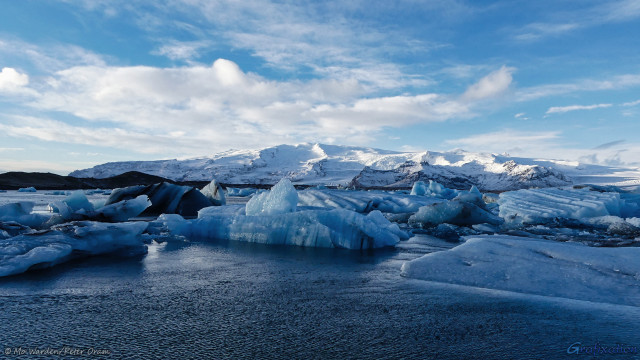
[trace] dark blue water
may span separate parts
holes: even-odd
[[[286,247],[273,247],[231,242],[224,244],[197,243],[152,245],[148,255],[138,258],[94,258],[0,280],[0,353],[6,348],[41,349],[67,347],[86,350],[90,348],[109,351],[107,358],[130,359],[218,359],[222,358],[341,359],[417,358],[424,359],[535,359],[592,358],[586,355],[569,355],[565,352],[571,343],[614,345],[621,343],[640,347],[640,309],[635,308],[556,299],[501,294],[490,291],[428,283],[401,277],[399,269],[403,261],[451,244],[419,236],[396,250],[371,253]],[[599,355],[599,359],[635,357],[622,355]],[[6,358],[30,358],[10,355]]]

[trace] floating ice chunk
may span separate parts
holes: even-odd
[[[374,210],[378,210],[384,213],[402,214],[403,213],[415,213],[420,207],[444,201],[440,199],[432,197],[410,195],[398,193],[391,193],[379,191],[356,191],[334,190],[310,190],[299,191],[299,198],[298,205],[331,208],[339,208],[354,211],[361,213],[367,213]]]
[[[640,256],[640,248],[596,248],[574,243],[568,243],[503,236],[478,236],[468,238],[465,243],[451,250],[428,254],[418,259],[404,263],[402,267],[402,275],[413,278],[446,283],[540,295],[635,306],[640,306],[640,264],[637,260]]]
[[[164,215],[158,218],[173,235],[178,235],[190,238],[200,238],[218,240],[231,240],[251,242],[274,245],[292,245],[312,247],[331,247],[351,249],[369,249],[393,246],[403,239],[407,239],[408,235],[395,224],[391,223],[379,212],[375,211],[366,216],[350,211],[339,209],[331,210],[312,210],[257,216],[233,215],[216,215],[204,216],[194,220],[182,220],[176,217],[168,217]]]
[[[198,218],[210,216],[228,216],[245,215],[245,205],[239,204],[237,205],[213,206],[201,209],[198,213]]]
[[[229,188],[229,187],[225,190],[227,190],[227,196],[246,197],[252,195],[257,192],[258,189],[252,188]]]
[[[499,203],[500,208],[499,213],[510,225],[515,226],[522,224],[544,224],[559,218],[563,218],[579,220],[589,218],[612,215],[621,217],[625,217],[638,211],[638,205],[621,199],[620,193],[614,192],[604,192],[592,191],[586,188],[582,189],[568,189],[546,188],[542,189],[519,190],[500,194]]]
[[[58,213],[64,217],[69,218],[71,214],[77,213],[78,214],[88,214],[94,210],[94,206],[87,198],[83,191],[76,191],[73,192],[63,200],[54,202],[49,204],[49,207],[53,212]]]
[[[210,200],[212,205],[217,206],[226,205],[226,199],[221,185],[214,179],[210,183],[200,190],[202,194],[206,196]]]
[[[269,191],[257,194],[252,197],[246,205],[246,215],[271,215],[288,213],[296,211],[298,200],[298,194],[296,190],[289,179],[283,178]]]
[[[33,228],[40,228],[50,217],[40,214],[31,214],[35,203],[31,202],[20,202],[18,203],[13,203],[2,205],[0,205],[0,221],[5,222],[10,222],[12,221]]]
[[[141,195],[133,199],[127,200],[123,200],[119,202],[101,207],[101,208],[95,211],[95,219],[104,220],[111,222],[121,222],[126,221],[143,213],[145,209],[152,205],[150,199],[145,195]]]
[[[44,268],[59,264],[75,258],[116,252],[129,255],[146,253],[146,246],[142,243],[141,233],[146,229],[147,224],[143,222],[111,224],[88,222],[78,222],[55,226],[49,231],[20,235],[8,239],[0,240],[0,276],[7,276],[21,273],[31,269]]]
[[[416,181],[413,185],[410,195],[417,195],[421,196],[427,194],[427,185],[422,181]]]
[[[19,187],[18,192],[37,192],[37,190],[33,187],[28,187],[26,188],[20,188]]]
[[[452,200],[421,207],[418,212],[409,219],[409,224],[417,224],[426,227],[433,226],[444,223],[459,225],[470,225],[486,223],[494,225],[499,225],[504,221],[481,207],[484,203],[480,194],[468,193],[460,196]]]
[[[47,192],[46,195],[50,195],[63,196],[70,195],[70,193],[69,191],[59,190],[54,190],[56,191]]]
[[[164,213],[169,214],[179,214],[183,216],[196,216],[199,210],[206,207],[211,206],[211,202],[199,191],[193,187],[176,185],[165,182],[147,186],[136,186],[118,189],[114,189],[104,205],[110,205],[123,200],[129,200],[137,197],[141,195],[147,195],[152,205],[147,208],[140,216],[156,216]]]
[[[126,221],[141,214],[151,203],[146,195],[141,195],[133,199],[125,200],[101,207],[97,210],[94,210],[94,205],[90,202],[82,191],[78,191],[73,193],[68,197],[63,200],[49,204],[49,208],[57,214],[51,217],[47,223],[50,226],[70,221],[85,220],[94,220],[110,222],[119,222]]]
[[[427,194],[431,196],[438,197],[445,199],[452,199],[459,193],[455,190],[450,189],[435,181],[429,179],[429,184],[427,190]]]

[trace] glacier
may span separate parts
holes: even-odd
[[[133,170],[177,181],[210,181],[214,178],[225,184],[265,184],[272,185],[284,177],[288,178],[295,184],[318,185],[351,185],[359,188],[392,187],[410,188],[416,181],[434,180],[449,188],[466,189],[475,184],[481,191],[504,191],[535,187],[550,187],[589,183],[640,184],[640,173],[639,169],[584,164],[570,161],[530,159],[493,154],[467,152],[462,150],[442,152],[427,151],[417,152],[402,152],[360,147],[305,143],[296,145],[281,145],[255,150],[231,150],[205,157],[180,160],[138,161],[106,163],[91,168],[72,172],[70,176],[103,178],[117,175]]]
[[[506,236],[474,236],[466,238],[464,243],[450,250],[428,254],[403,264],[401,270],[404,277],[437,282],[537,295],[634,306],[640,306],[640,248],[598,248],[576,243],[563,243],[545,240]]]

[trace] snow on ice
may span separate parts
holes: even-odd
[[[505,236],[478,236],[467,238],[465,243],[450,250],[428,254],[420,258],[403,263],[402,274],[407,277],[438,282],[538,295],[635,306],[640,306],[640,248],[598,248],[575,243],[563,243],[545,240]]]

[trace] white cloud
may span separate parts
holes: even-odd
[[[473,109],[483,97],[490,97],[504,90],[510,81],[510,70],[505,67],[483,78],[469,90],[473,95],[457,96],[453,94],[428,94],[369,97],[362,84],[352,79],[346,80],[272,81],[252,73],[245,73],[232,61],[219,59],[210,66],[199,65],[165,68],[142,66],[125,67],[105,66],[77,66],[56,72],[40,86],[38,96],[23,103],[37,110],[66,113],[88,122],[84,125],[80,122],[69,123],[34,117],[10,118],[2,128],[10,136],[31,137],[43,140],[124,148],[143,153],[201,154],[233,147],[256,147],[281,143],[316,141],[366,144],[379,136],[384,128],[401,127],[416,124],[474,117]]]
[[[637,101],[627,102],[622,104],[622,106],[628,107],[637,106],[635,105],[640,105],[640,100],[635,100]]]
[[[17,71],[13,68],[5,67],[0,72],[0,91],[5,91],[9,92],[25,87],[29,82],[29,78],[27,74],[22,74]]]
[[[192,60],[198,57],[201,50],[212,45],[211,41],[181,41],[171,40],[161,46],[151,54],[165,56],[172,60]]]
[[[498,70],[494,71],[481,79],[476,83],[470,86],[462,96],[462,98],[470,101],[494,97],[506,91],[511,83],[513,78],[512,77],[513,68],[503,66]]]
[[[507,129],[501,131],[479,134],[463,138],[448,140],[444,143],[454,146],[461,146],[468,150],[482,151],[503,152],[516,148],[538,147],[547,144],[552,140],[558,139],[560,135],[560,131],[532,132],[527,132]]]
[[[595,164],[615,166],[639,166],[640,148],[640,143],[627,143],[621,140],[614,141],[591,148],[586,148],[579,145],[568,145],[561,131],[548,131],[530,132],[508,129],[499,131],[477,134],[464,138],[448,140],[444,143],[457,147],[463,147],[466,151],[489,152],[498,154],[507,153],[512,156],[518,156],[534,158],[566,160]],[[620,148],[624,143],[624,148]]]
[[[607,108],[612,106],[612,104],[595,104],[593,105],[574,105],[559,107],[552,107],[547,110],[546,114],[559,113],[563,113],[571,111],[584,110],[591,110],[601,108]]]
[[[581,92],[586,92],[623,89],[633,87],[640,86],[640,74],[625,74],[614,76],[608,79],[585,79],[579,80],[573,83],[551,84],[536,86],[521,88],[515,92],[516,101],[529,101],[550,96],[555,96]]]
[[[554,11],[550,22],[536,22],[528,24],[517,30],[513,36],[517,41],[530,41],[539,39],[550,36],[557,36],[574,31],[610,23],[617,23],[635,20],[640,17],[640,1],[636,0],[617,0],[619,1],[593,2],[597,5],[586,8],[579,8],[580,3],[574,8],[575,3],[570,3],[572,8],[569,12]]]
[[[15,68],[5,67],[0,71],[0,94],[9,95],[34,95],[37,93],[26,86],[29,84],[29,77],[27,74],[18,72]]]

